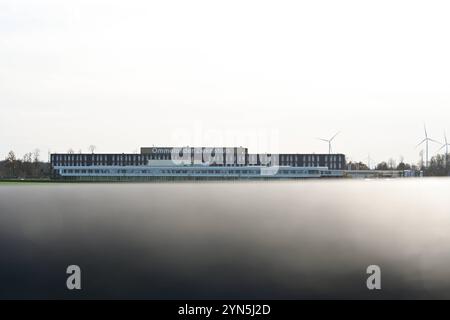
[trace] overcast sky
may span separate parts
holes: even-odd
[[[326,138],[341,130],[334,144],[334,151],[345,153],[353,160],[363,160],[370,153],[375,162],[403,156],[409,161],[418,161],[420,149],[414,147],[423,137],[423,122],[427,124],[431,137],[442,141],[445,129],[450,130],[450,1],[334,1],[184,1],[47,1],[0,0],[0,159],[12,148],[19,156],[38,147],[46,160],[48,151],[65,153],[69,148],[86,150],[93,143],[99,152],[132,152],[141,146],[162,145],[218,146],[245,145],[253,152],[327,152],[327,145],[315,138]],[[440,146],[432,145],[429,152],[433,154]]]

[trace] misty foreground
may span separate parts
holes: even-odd
[[[0,298],[108,298],[195,299],[221,298],[242,299],[365,298],[450,298],[450,179],[363,180],[266,182],[133,184],[0,184]],[[82,272],[82,291],[66,290],[66,267],[73,264],[80,265]],[[369,291],[366,286],[366,267],[373,264],[381,266],[381,291]]]

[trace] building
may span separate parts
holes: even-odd
[[[206,147],[149,147],[142,147],[140,154],[75,154],[61,153],[51,154],[51,163],[55,178],[70,178],[77,179],[94,178],[125,178],[129,177],[138,178],[266,178],[295,178],[343,176],[343,171],[346,165],[345,155],[341,154],[249,154],[247,148],[239,147],[228,148]]]

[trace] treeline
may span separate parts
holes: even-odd
[[[386,171],[393,170],[397,170],[401,171],[406,170],[412,170],[419,171],[420,167],[416,165],[407,164],[402,161],[398,164],[393,160],[391,159],[390,161],[378,163],[375,167],[375,170],[381,170]],[[349,162],[347,165],[347,169],[350,170],[368,170],[372,169],[366,164],[362,162]]]
[[[450,157],[443,155],[437,155],[432,157],[427,168],[424,163],[414,164],[405,163],[402,158],[399,163],[392,159],[378,163],[375,167],[370,168],[366,163],[360,162],[353,162],[351,161],[347,163],[346,170],[368,170],[372,169],[385,171],[394,170],[403,171],[408,170],[417,171],[415,172],[423,171],[423,176],[450,176]]]
[[[39,159],[40,153],[38,149],[37,149],[32,152],[26,153],[22,159],[17,158],[14,152],[12,151],[9,152],[4,161],[0,161],[0,178],[7,179],[38,179],[49,178],[51,174],[51,167],[49,163],[43,162]]]
[[[411,170],[420,171],[421,167],[417,165],[405,163],[403,161],[398,164],[394,161],[392,161],[384,162],[384,161],[376,165],[376,170],[401,170],[399,171],[407,170]]]
[[[432,158],[427,168],[424,169],[424,175],[427,176],[450,176],[450,166],[449,159],[448,155],[439,155],[432,157]]]
[[[411,164],[405,163],[402,160],[398,165],[394,160],[390,160],[387,162],[381,162],[376,166],[376,170],[406,170],[423,171],[424,176],[450,176],[450,164],[448,155],[437,155],[432,157],[427,167],[422,163],[418,165]]]

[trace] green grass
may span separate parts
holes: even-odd
[[[15,184],[34,183],[50,183],[55,182],[55,181],[48,179],[7,179],[0,179],[0,184]]]

